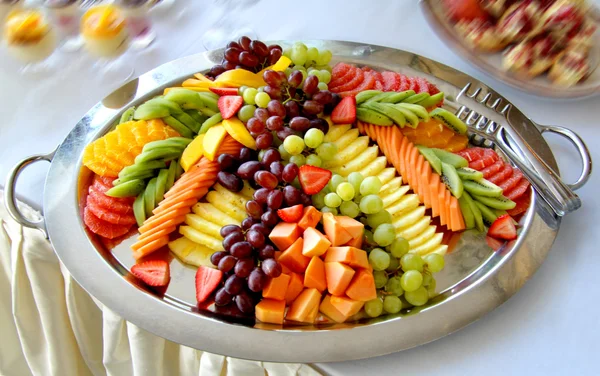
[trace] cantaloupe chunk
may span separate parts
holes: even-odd
[[[316,288],[307,288],[302,291],[299,295],[293,302],[289,308],[285,317],[288,320],[300,322],[305,322],[305,320],[313,311],[316,305],[318,307],[320,302],[321,294]]]
[[[347,320],[348,316],[344,315],[334,307],[331,303],[331,295],[327,294],[321,303],[319,309],[319,311],[334,321],[338,323],[342,323]]]
[[[349,285],[355,272],[352,268],[347,265],[343,264],[339,262],[329,262],[325,264],[325,273],[327,284],[327,288],[330,294],[337,296],[341,296],[345,294],[345,292]]]
[[[258,320],[265,323],[279,324],[283,323],[285,308],[285,301],[281,300],[267,299],[262,299],[255,307],[255,315]]]
[[[331,262],[339,262],[348,265],[353,268],[368,268],[369,266],[368,258],[367,253],[363,250],[354,247],[348,246],[344,246],[340,247],[330,247],[326,254],[325,261],[326,263]]]
[[[302,254],[307,257],[320,256],[324,254],[331,245],[331,242],[319,231],[312,227],[308,227],[304,232],[303,237],[304,241],[303,245]]]
[[[318,315],[319,311],[319,304],[318,304],[314,306],[312,310],[302,322],[314,324]]]
[[[313,256],[310,261],[306,269],[304,277],[304,287],[309,288],[315,288],[321,292],[323,292],[327,287],[327,282],[326,278],[325,265],[321,258],[317,256]]]
[[[337,309],[340,313],[347,317],[349,317],[359,312],[363,306],[365,302],[355,300],[342,296],[332,296],[330,301],[331,305]]]
[[[347,242],[344,246],[349,246],[361,249],[363,241],[363,237],[361,234],[361,236],[354,238]]]
[[[346,295],[350,298],[354,300],[365,302],[376,298],[377,296],[375,284],[373,275],[371,271],[364,269],[359,269],[356,273],[346,291]]]
[[[291,246],[298,238],[301,232],[299,226],[295,223],[280,222],[274,227],[269,236],[270,240],[274,243],[279,250],[285,250]]]
[[[285,298],[286,304],[289,305],[293,302],[304,289],[303,276],[297,273],[291,272],[289,275],[290,279],[286,293]]]
[[[439,193],[438,188],[440,185],[440,178],[438,174],[432,174],[429,181],[429,189],[431,197],[431,202],[432,216],[434,217],[439,216],[440,212],[440,204],[438,198]]]
[[[308,206],[304,208],[303,215],[299,222],[298,221],[298,225],[303,231],[310,227],[316,227],[320,220],[322,215],[322,213],[313,206]]]
[[[364,224],[354,219],[347,216],[338,216],[334,218],[353,238],[362,237],[364,230]]]
[[[302,252],[303,244],[304,242],[302,238],[297,238],[295,242],[282,253],[279,257],[278,261],[282,266],[286,266],[288,268],[292,271],[298,273],[304,273],[307,267],[310,262],[310,258],[303,255]]]
[[[282,264],[280,264],[282,267],[282,273],[287,274],[289,275],[293,273],[288,267]],[[277,261],[279,258],[279,256],[284,252],[280,251],[275,251],[274,255],[274,259]]]
[[[354,237],[347,231],[335,220],[335,216],[331,213],[324,213],[322,219],[323,217],[323,226],[326,234],[332,245],[333,246],[338,246],[342,245],[346,243]]]
[[[279,277],[269,279],[262,292],[263,298],[268,298],[278,300],[284,300],[286,295],[289,283],[291,276],[282,273]]]

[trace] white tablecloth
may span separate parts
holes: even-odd
[[[346,375],[383,374],[471,375],[540,374],[564,374],[593,375],[598,373],[595,361],[597,340],[600,336],[599,301],[596,286],[600,286],[600,252],[596,249],[600,243],[600,202],[596,192],[600,181],[597,172],[578,193],[583,199],[583,208],[564,219],[558,238],[548,258],[539,271],[518,294],[486,317],[455,334],[416,349],[368,360],[318,365],[320,369],[332,374]],[[136,56],[133,63],[138,74],[178,57],[202,51],[202,34],[217,22],[236,27],[251,26],[262,39],[335,39],[368,42],[413,51],[464,71],[489,84],[520,107],[527,114],[540,123],[563,125],[575,130],[586,140],[595,160],[600,160],[600,131],[595,111],[600,105],[599,97],[573,101],[546,100],[521,93],[478,72],[441,43],[424,21],[416,0],[329,0],[282,1],[268,0],[211,1],[207,0],[176,0],[187,11],[175,22],[173,13],[168,13],[156,24],[159,38],[153,50]],[[107,82],[98,85],[92,68],[73,62],[64,72],[42,80],[27,80],[10,72],[0,60],[0,176],[4,177],[12,165],[26,155],[50,151],[61,141],[81,116],[115,86]],[[571,145],[551,135],[548,139],[556,155],[563,174],[570,181],[577,176],[580,166]],[[45,168],[43,164],[26,170],[17,190],[27,198],[41,205]]]

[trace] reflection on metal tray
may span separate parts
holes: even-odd
[[[86,290],[108,307],[132,323],[170,340],[195,348],[241,358],[283,362],[311,362],[338,361],[376,356],[414,347],[434,340],[460,329],[497,307],[522,287],[544,260],[557,234],[561,219],[533,192],[531,207],[521,220],[522,236],[495,253],[486,244],[484,235],[468,230],[458,238],[453,252],[446,257],[446,268],[437,278],[440,295],[421,308],[395,315],[351,323],[317,326],[248,326],[243,323],[232,323],[197,309],[194,294],[194,270],[174,259],[171,265],[172,280],[164,295],[160,295],[128,278],[128,268],[135,263],[128,247],[132,239],[109,253],[89,238],[82,223],[77,187],[86,179],[81,172],[82,153],[85,145],[110,130],[124,108],[134,105],[162,92],[163,88],[179,84],[194,73],[206,70],[221,59],[222,49],[176,60],[143,75],[91,109],[75,127],[55,152],[47,178],[44,195],[45,226],[57,254],[73,276]],[[463,87],[470,82],[478,85],[499,97],[495,92],[473,78],[444,65],[412,53],[373,45],[334,41],[303,41],[309,45],[332,50],[335,60],[423,76],[445,92],[449,103],[453,103]],[[551,168],[558,171],[552,152],[536,127],[523,121],[519,126],[526,141]],[[277,41],[285,47],[291,41]],[[518,109],[514,108],[515,113],[526,119]],[[21,165],[13,171],[17,175]],[[43,227],[44,223],[30,225]]]

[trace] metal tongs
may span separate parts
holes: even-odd
[[[522,172],[531,183],[534,188],[558,216],[563,216],[581,207],[581,200],[573,191],[583,186],[591,174],[592,164],[590,153],[582,139],[574,132],[563,127],[538,125],[518,112],[513,110],[513,105],[500,98],[495,98],[493,94],[481,88],[477,88],[469,95],[472,84],[468,82],[455,99],[461,106],[455,114],[467,124],[471,136],[471,143],[478,145],[483,144],[486,140],[499,147]],[[524,138],[518,129],[532,127],[542,132],[554,132],[569,139],[577,148],[582,160],[583,166],[581,174],[577,181],[572,184],[566,184],[531,147]],[[514,127],[518,122],[522,122],[526,127]]]

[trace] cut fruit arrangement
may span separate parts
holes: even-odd
[[[166,288],[170,280],[169,260],[158,250],[167,249],[191,268],[196,268],[195,289],[199,309],[251,317],[263,323],[278,324],[338,323],[396,313],[426,304],[436,292],[435,274],[444,268],[444,256],[450,251],[446,234],[468,230],[487,233],[488,244],[495,249],[518,236],[515,217],[528,210],[530,185],[518,170],[502,160],[493,150],[469,147],[464,123],[442,107],[445,95],[426,79],[342,63],[330,67],[331,52],[297,43],[287,49],[242,37],[225,48],[224,63],[183,82],[182,87],[166,88],[163,94],[125,111],[115,129],[85,147],[83,164],[93,172],[82,209],[85,226],[111,248],[137,231],[137,237],[130,247],[137,262],[130,272],[149,286]]]

